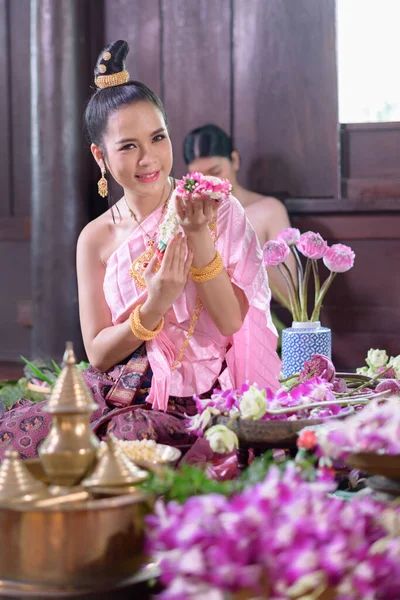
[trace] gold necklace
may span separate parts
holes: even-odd
[[[124,194],[124,199],[131,218],[133,219],[143,232],[149,241],[154,241],[155,235],[156,235],[162,218],[171,195],[172,191],[172,183],[170,180],[170,187],[168,195],[166,201],[165,201],[163,210],[159,220],[157,224],[156,233],[151,236],[146,232],[137,218],[134,212],[129,205],[125,195]],[[161,203],[152,211],[155,212],[159,207]],[[162,202],[162,195],[161,200]]]
[[[162,213],[156,227],[155,232],[152,237],[148,234],[137,220],[136,216],[130,208],[124,196],[130,215],[135,221],[148,238],[146,244],[146,250],[132,262],[129,272],[130,276],[134,281],[139,289],[145,289],[146,285],[144,277],[144,273],[150,261],[153,257],[155,252],[155,246],[158,229],[166,210],[173,188],[173,180],[172,180],[169,193],[163,207]],[[157,265],[157,271],[160,267],[160,264]]]

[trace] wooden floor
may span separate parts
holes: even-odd
[[[0,381],[8,380],[13,379],[19,379],[23,374],[23,367],[22,363],[11,362],[7,361],[0,361]]]

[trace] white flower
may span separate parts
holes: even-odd
[[[266,395],[265,391],[258,390],[255,386],[251,386],[249,390],[244,393],[239,405],[240,410],[241,414],[241,418],[245,420],[259,420],[265,415],[267,407]]]
[[[205,436],[208,441],[209,441],[211,449],[215,452],[220,453],[225,453],[232,452],[234,448],[237,448],[239,444],[238,439],[235,433],[223,425],[215,425],[206,431]]]
[[[188,428],[189,431],[195,431],[200,430],[204,431],[207,427],[211,420],[214,415],[220,415],[220,412],[217,408],[209,406],[201,413],[199,413],[190,419],[190,425]]]
[[[378,369],[382,367],[386,366],[387,362],[388,362],[389,358],[385,350],[373,349],[371,348],[368,353],[366,360],[367,365],[373,369]]]
[[[395,376],[396,379],[400,379],[400,355],[398,355],[398,356],[390,358],[389,365],[392,366],[393,370],[394,370]]]
[[[176,200],[177,192],[178,191],[174,190],[169,201],[165,217],[162,222],[159,228],[159,242],[162,242],[165,248],[170,240],[179,232],[179,223],[177,214],[176,209]]]
[[[368,376],[369,368],[365,366],[364,367],[358,368],[356,369],[356,373],[362,375]]]

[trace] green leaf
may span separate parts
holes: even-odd
[[[57,376],[61,373],[61,369],[53,359],[51,362],[53,366]]]
[[[80,361],[77,366],[80,370],[84,370],[88,369],[90,365],[89,363],[84,361]]]
[[[26,365],[30,368],[33,374],[39,379],[47,383],[51,386],[52,386],[54,382],[48,377],[39,369],[36,367],[29,361],[21,355],[22,360],[24,361]]]

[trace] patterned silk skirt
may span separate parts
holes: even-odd
[[[119,439],[128,440],[150,439],[160,443],[174,446],[186,452],[196,440],[196,436],[188,433],[185,425],[186,417],[196,414],[195,403],[192,398],[184,398],[170,397],[167,412],[154,410],[146,401],[151,385],[152,375],[144,344],[123,363],[115,366],[105,374],[91,367],[82,373],[85,381],[92,393],[98,407],[91,416],[92,428],[100,439],[106,438],[109,432],[113,432]],[[0,461],[7,449],[18,450],[22,458],[32,458],[37,456],[39,446],[49,432],[52,416],[42,410],[46,402],[34,403],[21,397],[0,419]]]

